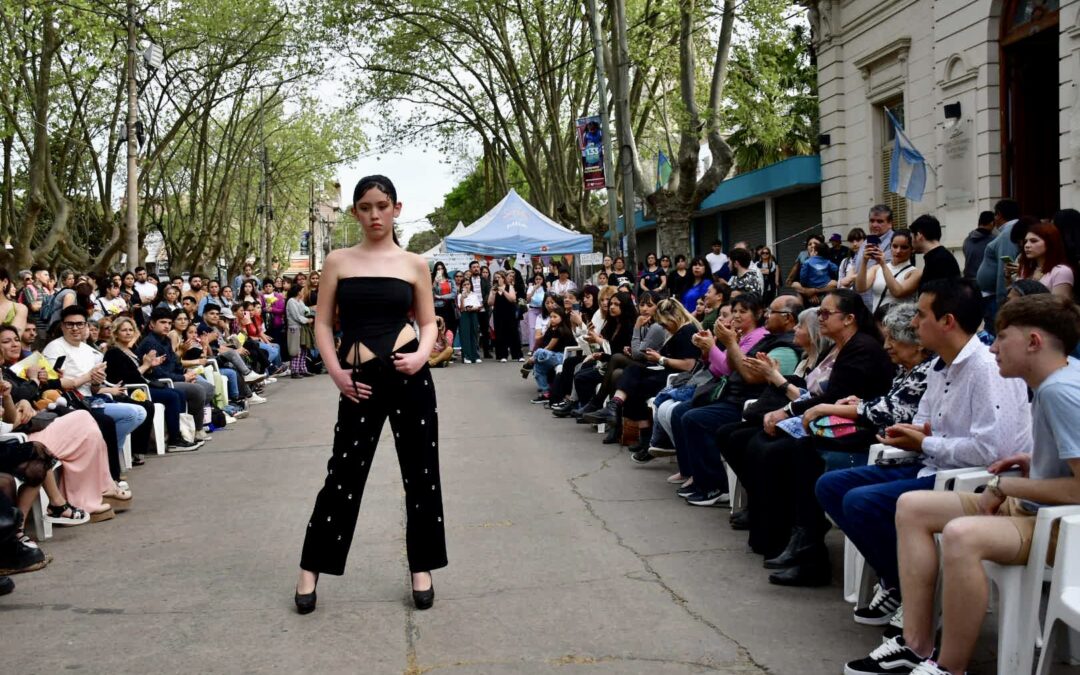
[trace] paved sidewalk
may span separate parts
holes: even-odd
[[[401,673],[726,673],[839,674],[844,661],[866,654],[880,640],[877,630],[854,625],[838,588],[788,589],[769,585],[759,557],[746,553],[745,536],[727,527],[727,509],[693,509],[674,497],[664,478],[673,470],[667,459],[637,467],[624,450],[600,444],[598,434],[528,403],[533,387],[519,378],[517,365],[488,362],[436,371],[441,429],[441,449],[450,567],[435,573],[436,607],[427,613],[412,610],[404,546],[403,491],[386,424],[362,509],[346,576],[321,579],[318,611],[303,618],[293,611],[292,596],[304,526],[325,473],[337,398],[327,376],[272,384],[267,402],[195,453],[152,458],[130,473],[135,506],[112,521],[61,530],[42,545],[56,560],[41,572],[16,577],[16,592],[0,600],[5,672],[184,673],[218,672]],[[831,534],[839,581],[840,538]]]

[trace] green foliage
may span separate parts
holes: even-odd
[[[726,92],[725,123],[730,130],[727,139],[735,155],[738,172],[751,171],[796,155],[806,155],[815,151],[818,124],[817,111],[816,69],[810,61],[810,32],[806,26],[784,19],[789,8],[772,6],[772,11],[755,11],[746,39],[733,46]]]
[[[305,10],[295,15],[279,0],[184,0],[148,5],[138,27],[140,50],[152,41],[164,49],[164,66],[152,73],[139,64],[136,74],[140,90],[139,116],[147,131],[140,153],[140,234],[162,231],[173,269],[214,268],[222,258],[230,268],[250,255],[285,257],[307,223],[309,185],[331,182],[340,159],[358,154],[365,144],[357,116],[318,99],[315,90],[324,76],[326,39],[320,15]],[[126,6],[124,0],[1,1],[0,6],[0,141],[5,143],[3,174],[12,173],[11,181],[0,180],[0,235],[18,243],[11,257],[24,266],[33,261],[101,269],[116,261],[121,239],[126,177],[124,147],[117,139],[126,122]],[[273,219],[262,229],[260,217],[273,211]],[[45,54],[54,55],[47,78]],[[44,143],[34,133],[47,127]],[[268,194],[272,209],[261,207]]]
[[[418,253],[422,253],[430,249],[439,243],[442,239],[444,235],[440,235],[434,228],[416,233],[410,238],[406,248],[409,252]]]

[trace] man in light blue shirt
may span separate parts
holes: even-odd
[[[994,207],[994,226],[999,234],[985,247],[983,259],[976,273],[976,279],[984,299],[984,312],[985,330],[994,334],[994,317],[1005,296],[1009,289],[1005,281],[1003,256],[1015,260],[1018,254],[1018,248],[1012,241],[1011,236],[1013,227],[1020,217],[1020,206],[1016,201],[1009,199],[1001,199]]]

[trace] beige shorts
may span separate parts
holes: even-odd
[[[1008,519],[1016,529],[1020,537],[1021,543],[1016,555],[1011,559],[1000,563],[1008,565],[1024,565],[1028,562],[1036,520],[1036,513],[1025,508],[1020,500],[1013,497],[1006,497],[1005,501],[999,506],[995,516]],[[964,514],[970,516],[976,516],[981,515],[978,510],[979,494],[973,493],[954,493],[960,501]],[[1058,523],[1054,523],[1051,533],[1051,538],[1047,556],[1047,563],[1052,565],[1056,549],[1056,544],[1058,533]]]

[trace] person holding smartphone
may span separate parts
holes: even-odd
[[[887,260],[883,251],[868,238],[865,250],[866,261],[873,261],[875,266],[868,270],[868,264],[859,267],[856,283],[856,291],[861,294],[869,291],[871,295],[871,303],[866,306],[876,315],[879,309],[901,302],[913,302],[921,281],[922,271],[915,267],[913,257],[913,237],[907,230],[899,230],[891,239],[892,260]]]
[[[495,272],[492,285],[488,295],[488,303],[493,309],[493,320],[495,335],[495,358],[505,364],[508,360],[507,356],[516,360],[523,360],[517,318],[517,296],[515,288],[508,280],[506,273],[501,270]]]

